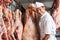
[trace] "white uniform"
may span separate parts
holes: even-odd
[[[52,18],[48,12],[45,12],[40,18],[39,24],[40,30],[40,34],[41,38],[40,36],[41,40],[44,38],[45,34],[50,34],[50,38],[47,40],[56,40],[55,36],[56,32],[56,26]]]

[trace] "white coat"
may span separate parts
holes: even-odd
[[[56,40],[55,33],[56,35],[56,26],[52,18],[48,12],[45,12],[40,18],[39,24],[40,30],[40,34],[41,38],[40,36],[41,40],[44,38],[45,34],[50,34],[50,38],[47,40]]]

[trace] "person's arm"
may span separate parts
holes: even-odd
[[[44,31],[45,35],[42,40],[47,40],[51,37],[50,36],[52,29],[52,24],[51,19],[50,21],[49,19],[45,21],[44,24],[45,27],[44,28],[45,30]]]
[[[45,34],[45,37],[41,40],[47,40],[51,37],[50,36],[49,34]]]

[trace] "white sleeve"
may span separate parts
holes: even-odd
[[[44,29],[45,27],[44,32],[46,34],[51,34],[52,28],[52,24],[51,20],[46,20],[44,24]]]

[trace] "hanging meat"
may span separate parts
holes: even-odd
[[[22,15],[21,10],[20,12],[18,8],[15,13],[16,13],[16,17],[15,22],[16,26],[15,37],[16,35],[16,40],[22,40],[22,34],[23,30],[22,19]]]
[[[51,14],[56,24],[56,26],[57,30],[60,26],[60,0],[54,0],[54,2],[52,8]]]
[[[8,40],[7,31],[6,27],[4,23],[4,21],[2,17],[3,13],[2,12],[2,6],[0,4],[0,36],[1,38],[0,39],[4,40]]]
[[[23,36],[23,40],[39,40],[39,36],[36,26],[35,25],[34,18],[33,14],[34,16],[34,11],[33,13],[31,8],[32,4],[29,4],[29,6],[26,10],[26,15],[27,19],[26,17],[26,23],[24,27]],[[31,5],[31,6],[30,7],[30,5]]]

